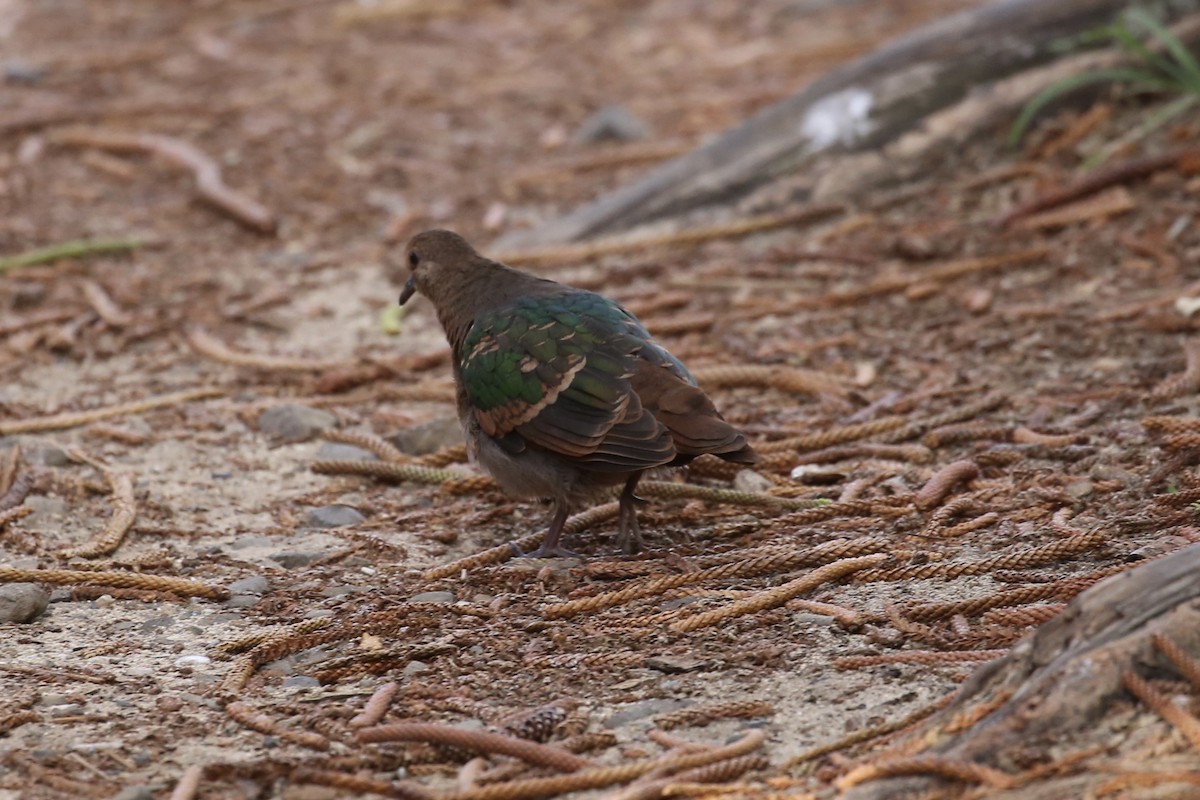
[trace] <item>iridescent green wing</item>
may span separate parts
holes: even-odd
[[[675,454],[669,433],[643,406],[629,383],[635,366],[634,355],[645,346],[644,332],[619,305],[591,292],[575,291],[556,295],[531,297],[477,318],[464,344],[459,374],[482,432],[511,444],[514,432],[524,442],[586,463],[590,469],[620,471],[646,468],[669,462]]]

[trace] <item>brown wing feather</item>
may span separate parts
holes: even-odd
[[[758,457],[746,440],[744,435],[724,420],[708,396],[699,388],[689,383],[667,367],[639,360],[631,380],[631,384],[644,405],[669,431],[677,451],[681,456],[694,456],[710,453],[729,461],[752,464],[758,462]]]

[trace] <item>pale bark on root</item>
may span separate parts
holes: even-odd
[[[1026,100],[1056,81],[1082,71],[1116,65],[1124,55],[1113,49],[1062,56],[1059,46],[1064,39],[1108,23],[1130,4],[1129,0],[998,0],[948,17],[900,38],[864,57],[830,71],[793,96],[767,108],[702,147],[659,166],[643,178],[534,229],[511,233],[496,244],[501,249],[531,248],[613,234],[653,222],[679,226],[685,217],[702,219],[716,209],[736,204],[767,207],[806,198],[834,199],[894,175],[897,165],[921,169],[924,158],[1006,118],[1010,121]],[[812,177],[815,155],[840,154],[826,179]],[[840,119],[841,133],[826,137],[830,125]],[[864,113],[854,124],[854,104]]]
[[[1094,741],[1104,728],[1098,724],[1123,696],[1128,704],[1135,701],[1122,689],[1122,673],[1128,669],[1178,678],[1151,640],[1154,634],[1163,634],[1190,655],[1200,654],[1200,543],[1111,577],[1078,596],[1063,612],[1015,647],[1008,655],[980,668],[964,685],[956,699],[912,734],[912,739],[935,742],[921,753],[990,766],[1014,775],[1022,772],[1016,761],[1032,752],[1068,754],[1107,741]],[[938,785],[938,778],[906,777],[872,781],[853,788],[844,800],[882,800]],[[1079,776],[1050,779],[1007,791],[994,791],[988,798],[1027,798],[1083,796],[1063,790]],[[945,734],[947,722],[1008,693],[1008,700],[961,733]],[[1100,782],[1112,775],[1093,775]]]

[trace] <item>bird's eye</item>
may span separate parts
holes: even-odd
[[[420,259],[417,253],[415,252],[410,252],[408,258],[410,265],[414,268],[419,264]]]

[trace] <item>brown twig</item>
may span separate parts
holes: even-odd
[[[348,725],[353,728],[361,728],[375,725],[382,719],[399,688],[399,684],[392,680],[378,687],[364,706],[361,712],[349,720]]]
[[[221,363],[270,371],[316,372],[345,366],[345,359],[311,359],[250,353],[234,350],[201,327],[192,327],[186,333],[187,342],[199,354]]]
[[[592,761],[554,746],[541,744],[512,736],[484,731],[471,730],[430,723],[396,723],[361,729],[356,736],[359,742],[368,743],[403,741],[412,741],[451,746],[459,749],[508,755],[535,765],[548,767],[564,772],[572,772],[594,766]]]
[[[743,615],[778,607],[793,598],[826,583],[837,580],[858,571],[876,566],[889,558],[881,553],[853,558],[846,558],[818,568],[808,574],[777,587],[751,596],[725,607],[698,614],[675,623],[671,626],[674,631],[683,633],[710,626]]]
[[[250,729],[313,749],[328,750],[330,742],[326,737],[310,731],[300,731],[284,726],[280,722],[242,702],[234,701],[226,704],[225,709],[229,716]]]
[[[69,585],[79,583],[95,583],[127,588],[164,591],[187,597],[199,597],[220,601],[227,599],[229,595],[226,589],[185,579],[141,573],[105,571],[46,569],[26,569],[0,566],[0,582],[42,582],[54,585]]]
[[[169,800],[193,800],[198,790],[204,769],[200,764],[187,767],[171,793]]]
[[[443,795],[439,800],[530,800],[576,791],[601,788],[637,778],[652,771],[679,772],[742,756],[759,748],[765,740],[765,732],[753,729],[738,740],[726,746],[695,753],[675,754],[609,767],[600,767],[547,778],[533,778],[489,785],[468,791]]]
[[[1177,164],[1184,160],[1196,158],[1200,151],[1193,147],[1186,147],[1157,154],[1135,158],[1103,168],[1066,187],[1035,198],[1019,206],[997,220],[998,227],[1006,227],[1017,221],[1043,211],[1066,204],[1114,185],[1124,183],[1144,177]]]
[[[52,141],[61,145],[79,147],[92,147],[115,152],[143,152],[156,154],[169,162],[192,172],[196,182],[196,189],[201,198],[247,228],[261,233],[274,234],[278,224],[275,215],[262,204],[230,188],[224,183],[218,166],[213,160],[193,145],[175,138],[156,134],[134,134],[96,129],[58,131],[51,136]]]
[[[139,414],[158,408],[199,400],[209,399],[223,395],[225,390],[213,387],[192,389],[156,396],[121,404],[79,412],[72,412],[5,422],[0,422],[0,436],[59,430],[85,425],[101,419],[117,416]]]
[[[1173,702],[1164,694],[1156,689],[1147,681],[1131,669],[1125,669],[1121,677],[1124,688],[1149,706],[1189,741],[1195,751],[1200,752],[1200,720]]]
[[[975,462],[968,460],[961,460],[950,463],[933,475],[913,498],[913,505],[919,510],[928,511],[938,506],[957,484],[968,482],[979,476],[980,471],[978,466]]]
[[[76,460],[85,461],[101,471],[110,487],[112,499],[113,514],[103,531],[91,541],[86,544],[64,550],[62,554],[65,557],[94,558],[108,555],[117,550],[135,521],[137,509],[134,493],[134,482],[132,473],[116,470],[90,457],[74,451]]]

